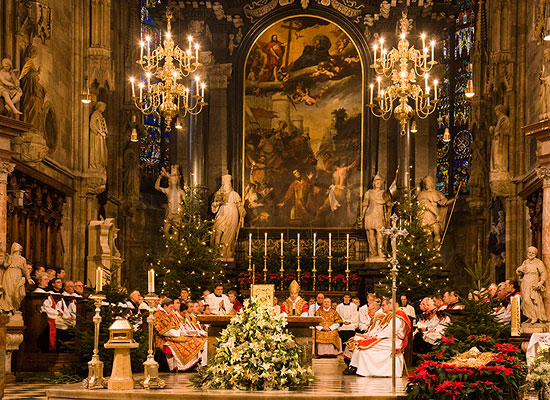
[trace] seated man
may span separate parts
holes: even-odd
[[[338,332],[338,328],[343,321],[338,312],[331,307],[331,299],[325,296],[323,307],[316,312],[315,316],[319,316],[323,318],[322,322],[315,328],[317,329],[316,336],[317,356],[338,356],[341,352],[341,340]]]
[[[242,309],[242,305],[237,298],[237,292],[234,290],[230,290],[227,296],[229,301],[228,314],[229,315],[235,315]]]
[[[361,340],[355,340],[355,348],[352,355],[350,365],[343,373],[347,375],[374,376],[380,376],[387,377],[392,376],[392,307],[392,302],[388,299],[384,299],[381,306],[386,315],[381,322],[380,327],[373,335],[362,335]],[[409,318],[401,309],[397,309],[396,314],[396,375],[401,377],[403,369],[403,356],[402,352],[407,344],[407,337],[411,328]],[[356,338],[361,336],[357,334]]]
[[[200,323],[196,317],[198,313],[199,306],[197,301],[191,300],[187,302],[188,310],[186,316],[184,325],[187,332],[190,336],[200,336],[207,337],[207,332],[201,327]]]
[[[290,285],[289,290],[290,294],[288,299],[281,305],[281,314],[284,314],[286,316],[308,316],[308,303],[303,299],[299,295],[300,287],[296,280],[293,280]]]
[[[436,340],[440,339],[445,326],[439,325],[440,319],[437,315],[435,303],[432,298],[426,297],[428,298],[423,299],[420,307],[423,312],[420,317],[418,322],[416,331],[414,335],[413,346],[413,351],[422,355],[431,351]]]
[[[155,344],[156,348],[160,349],[165,353],[168,365],[171,371],[185,371],[195,366],[201,360],[202,352],[206,342],[206,338],[202,337],[184,335],[181,330],[179,321],[173,312],[173,300],[165,296],[160,305],[160,309],[155,312],[155,320],[154,324],[155,338]]]
[[[464,310],[465,306],[459,302],[461,297],[460,292],[459,292],[455,290],[448,290],[444,293],[443,297],[443,301],[447,304],[447,309],[452,310]]]
[[[318,293],[316,297],[316,299],[314,303],[309,305],[308,314],[310,316],[315,316],[316,312],[323,307],[324,299],[325,297],[323,293]]]

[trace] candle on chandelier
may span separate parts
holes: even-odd
[[[100,265],[99,267],[98,265],[96,272],[96,293],[98,293],[102,291],[103,279],[103,270]]]
[[[381,81],[381,77],[379,76],[377,76],[378,93],[378,97],[382,97],[380,96],[381,92],[381,87],[380,89]]]
[[[380,38],[380,41],[379,39],[381,54],[385,53],[384,52],[384,38]]]
[[[313,235],[313,257],[315,257],[316,253],[316,239],[317,235],[315,232]]]
[[[329,233],[328,240],[328,244],[329,250],[328,248],[329,253],[329,257],[331,257],[332,252],[331,249],[332,233]]]
[[[437,90],[438,80],[434,80],[434,99],[437,100],[438,95]]]
[[[135,79],[134,77],[130,77],[131,86],[132,92],[132,97],[135,98]]]
[[[297,255],[299,258],[300,254],[300,233],[298,233],[297,236]]]
[[[434,54],[435,41],[431,41],[431,61],[433,62],[435,61]]]
[[[150,44],[151,38],[150,36],[146,36],[147,50],[147,57],[149,60],[150,56]]]
[[[151,73],[149,72],[146,73],[147,83],[147,88],[149,92],[151,91],[151,87],[150,83]]]
[[[195,46],[195,56],[196,62],[198,65],[199,61],[199,45],[198,42]]]
[[[374,53],[374,63],[376,63],[377,53],[378,45],[375,44],[373,47]]]
[[[192,40],[193,40],[192,36],[188,36],[189,47],[188,50],[188,55],[190,55],[192,47]]]
[[[281,245],[280,246],[280,254],[282,258],[284,255],[283,244],[284,246],[284,238],[283,240],[284,236],[282,232],[281,235],[281,237],[280,241]]]
[[[199,76],[197,76],[195,77],[196,87],[196,95],[200,94],[199,93],[199,80],[200,82]]]
[[[371,82],[370,87],[370,104],[374,103],[373,102],[373,96],[374,86]]]
[[[421,34],[422,44],[422,48],[424,49],[424,53],[426,53],[425,41],[426,37],[425,33],[423,33]]]
[[[205,84],[206,83],[202,83],[201,86],[201,98],[203,98],[204,100]]]
[[[350,233],[346,234],[346,257],[350,258],[349,257],[349,234]]]
[[[142,92],[143,94],[143,88],[144,86],[142,82],[140,82],[138,86],[139,86],[139,101],[141,102],[143,99]]]
[[[155,291],[155,273],[154,269],[150,269],[148,272],[148,293],[154,293]]]
[[[252,256],[252,233],[249,233],[249,240],[248,255],[251,256]]]
[[[142,41],[140,41],[140,62],[143,58],[143,54],[144,48],[145,43]]]
[[[266,231],[264,234],[264,256],[267,257],[267,247],[268,235]]]

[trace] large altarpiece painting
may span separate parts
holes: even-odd
[[[359,214],[362,188],[363,142],[363,72],[362,61],[355,45],[348,35],[336,24],[318,17],[300,16],[282,20],[270,26],[258,37],[248,53],[245,68],[243,120],[243,196],[248,214],[244,224],[249,227],[294,227],[343,228],[353,226]]]

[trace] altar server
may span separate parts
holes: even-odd
[[[343,302],[339,304],[336,308],[336,310],[343,322],[338,328],[339,335],[343,344],[348,340],[355,335],[355,330],[358,325],[358,313],[357,306],[351,302],[351,297],[349,294],[345,294],[343,298]]]
[[[231,305],[229,300],[227,296],[223,292],[223,284],[217,284],[214,289],[214,293],[208,294],[205,299],[210,308],[210,313],[213,315],[227,315],[231,309]]]

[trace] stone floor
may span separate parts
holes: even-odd
[[[203,399],[235,400],[245,397],[261,397],[262,399],[285,400],[296,400],[301,398],[330,399],[381,400],[404,399],[404,388],[406,384],[406,378],[398,379],[396,396],[391,395],[391,378],[369,378],[341,375],[344,365],[342,361],[337,359],[314,360],[314,373],[318,379],[315,384],[305,390],[297,392],[275,392],[271,393],[261,392],[257,393],[226,391],[199,391],[190,387],[189,379],[193,374],[161,374],[166,383],[166,389],[145,391],[136,384],[136,389],[128,392],[115,392],[107,390],[89,391],[83,390],[81,384],[62,385],[53,387],[43,384],[32,383],[32,384],[19,383],[6,387],[4,400],[30,400],[109,399],[159,399],[168,400],[185,398],[186,400]],[[524,400],[537,400],[537,395],[528,395]]]

